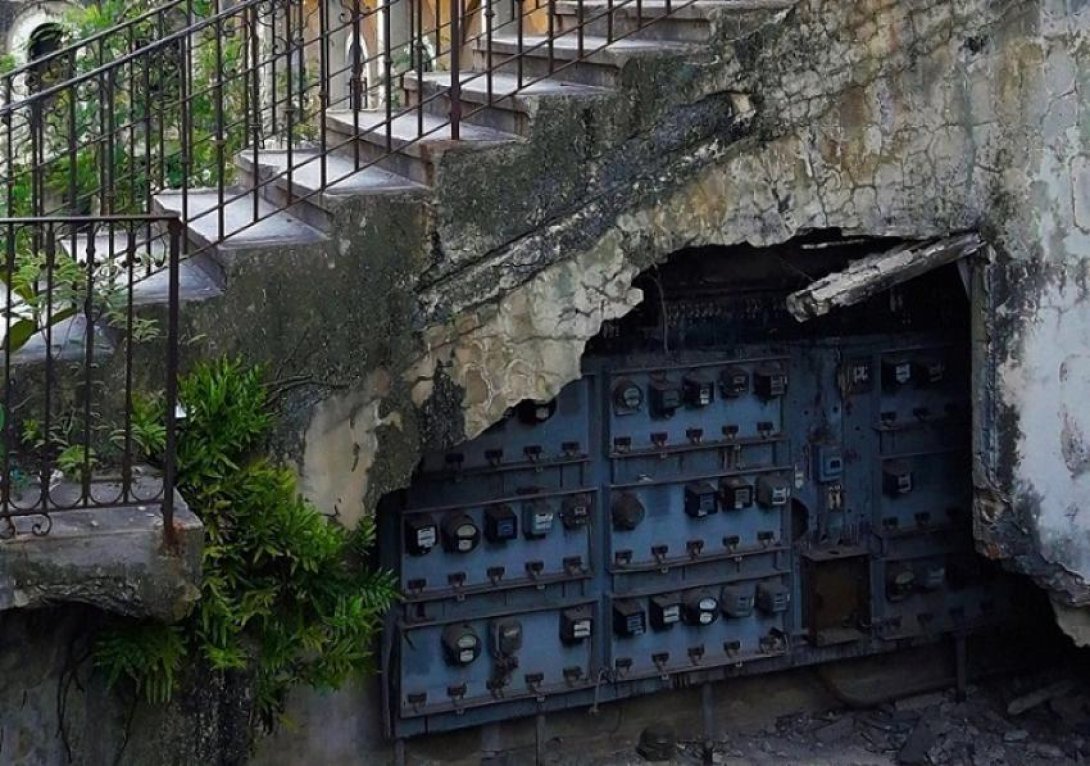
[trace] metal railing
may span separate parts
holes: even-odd
[[[179,265],[183,225],[175,216],[105,216],[99,217],[0,218],[4,315],[2,349],[4,384],[0,404],[0,537],[49,534],[58,513],[107,507],[160,506],[167,540],[172,543],[178,355]]]
[[[50,54],[51,67],[62,61],[69,75],[21,97],[16,84],[26,71],[0,80],[6,104],[0,108],[0,174],[5,186],[0,201],[9,216],[133,214],[153,212],[156,194],[168,189],[180,192],[179,213],[187,223],[214,216],[213,245],[256,225],[279,210],[297,204],[431,136],[460,139],[462,124],[534,84],[591,59],[610,44],[638,33],[696,2],[667,0],[648,15],[644,0],[574,0],[570,23],[558,26],[557,0],[448,0],[432,5],[419,0],[386,0],[367,6],[360,0],[304,5],[303,0],[239,0],[231,4],[214,2],[202,18],[191,0],[177,0],[122,26]],[[330,132],[327,116],[333,109],[351,113],[352,135]],[[194,211],[189,203],[194,189],[215,192],[215,204]],[[275,147],[287,155],[282,167],[262,168],[261,152]],[[264,190],[278,182],[287,186],[287,200],[269,207]],[[425,88],[424,73],[433,69],[449,73],[446,86]],[[463,90],[474,83],[484,84],[484,99],[464,104]],[[243,220],[228,214],[228,206],[246,198],[253,201]],[[307,166],[318,182],[302,188],[295,181]],[[349,171],[331,171],[331,156],[350,159]],[[252,167],[241,172],[234,161],[244,154]],[[503,72],[514,84],[496,88],[496,77]],[[414,89],[403,87],[408,76],[416,80]],[[103,49],[119,53],[103,61]],[[526,65],[532,57],[540,62],[535,70]]]
[[[4,252],[4,387],[0,420],[0,535],[49,533],[56,512],[93,507],[160,504],[170,537],[174,478],[174,426],[178,361],[179,257],[208,249],[432,136],[458,140],[467,121],[543,80],[593,58],[605,48],[695,3],[666,0],[645,16],[644,0],[576,0],[560,29],[557,0],[383,0],[368,7],[360,0],[305,5],[303,0],[211,0],[198,8],[194,0],[175,0],[0,77],[0,210]],[[156,215],[157,198],[169,190],[180,203],[170,205],[171,215]],[[214,234],[195,239],[192,227],[203,218],[214,221]],[[270,167],[261,158],[271,148],[285,152],[283,167]],[[424,86],[428,70],[446,71],[447,82]],[[330,131],[329,114],[342,110],[341,132]],[[269,186],[284,183],[287,194],[269,194]],[[462,97],[470,85],[478,91],[471,100]]]

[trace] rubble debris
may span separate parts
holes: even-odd
[[[1008,715],[1017,716],[1056,697],[1064,695],[1071,691],[1074,686],[1074,682],[1070,680],[1062,680],[1019,697],[1010,702],[1007,708]]]
[[[1090,681],[1072,677],[1062,684],[1049,683],[1056,678],[1014,675],[972,685],[967,700],[957,702],[953,690],[930,692],[866,708],[847,708],[819,713],[792,713],[754,728],[733,731],[725,720],[711,754],[711,763],[727,766],[778,766],[785,763],[812,766],[840,766],[844,764],[875,766],[1009,766],[1086,763],[1090,752]],[[701,736],[679,730],[682,739],[669,761],[674,766],[702,766],[708,762]],[[627,756],[588,761],[584,754],[574,753],[562,766],[639,766],[629,749]],[[1047,700],[1025,707],[1031,696],[1039,696],[1047,689]],[[1008,701],[1017,701],[1017,716],[1008,711]]]
[[[897,762],[906,766],[914,766],[928,763],[928,754],[936,742],[937,736],[930,722],[925,718],[918,722],[898,753]]]
[[[675,754],[677,749],[677,735],[672,727],[663,723],[656,723],[648,726],[641,733],[637,751],[646,761],[655,762],[670,761]]]

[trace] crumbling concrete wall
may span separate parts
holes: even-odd
[[[751,25],[724,24],[705,55],[629,72],[627,96],[583,109],[580,120],[557,124],[593,126],[593,140],[578,132],[569,143],[582,155],[583,179],[574,192],[564,162],[541,166],[535,189],[559,188],[555,203],[527,206],[518,186],[504,186],[510,153],[456,158],[446,165],[427,220],[427,268],[405,277],[416,293],[413,319],[384,368],[383,389],[349,406],[355,393],[335,393],[313,415],[299,462],[304,477],[313,470],[321,433],[338,433],[336,445],[370,453],[352,465],[370,466],[363,483],[348,485],[364,514],[381,493],[405,482],[421,449],[474,436],[523,398],[548,398],[574,377],[586,342],[606,319],[626,313],[641,297],[630,287],[634,274],[686,246],[735,244],[776,245],[809,230],[838,228],[849,234],[921,238],[979,229],[989,244],[989,256],[975,261],[974,314],[977,534],[981,550],[1038,579],[1061,605],[1090,605],[1090,528],[1082,508],[1090,498],[1090,423],[1086,408],[1090,312],[1086,312],[1090,184],[1090,123],[1084,115],[1090,76],[1090,4],[1082,0],[978,0],[899,2],[892,0],[801,0],[793,10]],[[443,187],[443,176],[460,179],[463,206],[477,193],[457,171],[471,162],[487,220],[508,222],[495,237],[469,207],[453,216],[454,186]],[[345,405],[355,413],[352,437],[320,424]],[[646,120],[623,121],[635,104],[648,108]],[[1073,631],[1080,621],[1064,610],[1062,623]],[[275,745],[263,751],[263,762],[278,762]]]
[[[743,43],[725,38],[717,59],[695,64],[693,94],[712,99],[716,87],[747,94],[757,113],[747,135],[712,136],[672,156],[669,166],[644,175],[619,198],[596,197],[546,229],[531,232],[423,291],[429,318],[456,317],[429,328],[430,355],[448,359],[450,377],[463,388],[462,410],[468,436],[498,418],[504,404],[556,392],[602,318],[625,311],[633,298],[624,289],[627,276],[685,246],[741,243],[776,245],[810,229],[839,228],[846,233],[920,238],[979,228],[993,247],[974,297],[977,323],[978,403],[977,481],[981,497],[977,528],[982,550],[1039,579],[1064,604],[1090,603],[1090,529],[1078,510],[1090,499],[1083,353],[1090,330],[1084,309],[1090,185],[1086,155],[1090,126],[1082,112],[1089,68],[1090,7],[1080,2],[836,2],[808,0]],[[553,285],[565,285],[552,299],[598,306],[581,312],[581,332],[557,322],[551,333],[526,318],[525,302],[539,299]],[[567,268],[609,263],[612,295],[566,277]],[[418,388],[427,377],[418,366],[410,376]],[[550,365],[541,365],[545,346]]]
[[[168,705],[147,705],[129,689],[108,690],[103,672],[95,669],[90,647],[97,628],[115,618],[99,610],[75,604],[46,609],[11,610],[0,613],[0,708],[5,712],[0,725],[0,763],[12,766],[99,766],[103,764],[185,766],[193,764],[243,764],[249,757],[251,738],[249,722],[252,704],[247,685],[236,678],[203,672],[199,662],[186,663],[184,691]]]

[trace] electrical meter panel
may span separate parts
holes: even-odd
[[[584,359],[585,375],[550,402],[525,402],[473,442],[426,456],[411,487],[380,510],[381,552],[399,577],[404,599],[390,619],[383,650],[392,683],[386,719],[391,735],[408,736],[651,693],[689,678],[712,679],[894,649],[903,644],[994,624],[1008,609],[1004,580],[989,575],[972,548],[967,350],[941,329],[879,332],[869,315],[856,332],[804,336],[792,322],[774,326],[778,303],[750,298],[720,305],[710,298],[667,305],[670,352],[617,335]],[[737,327],[761,328],[757,341],[738,341]],[[657,320],[645,324],[651,339],[664,325]]]

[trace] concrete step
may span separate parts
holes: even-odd
[[[166,267],[169,254],[169,240],[154,230],[146,234],[142,232],[133,240],[135,261],[133,266],[132,281],[133,305],[138,307],[168,303],[169,273]],[[205,253],[183,258],[179,263],[179,295],[182,302],[204,301],[222,294],[218,266]],[[104,290],[108,285],[126,295],[129,288],[128,250],[129,238],[127,230],[110,233],[102,233],[94,238],[94,249],[96,260],[108,259],[114,262],[113,268],[108,270],[103,266],[96,269],[96,277]],[[79,263],[86,263],[90,243],[85,235],[78,235],[73,239],[65,238],[62,242],[62,250]]]
[[[497,36],[493,38],[491,55],[483,49],[484,41],[478,41],[474,56],[474,69],[484,70],[490,59],[493,66],[506,73],[517,73],[520,59],[524,80],[557,78],[572,82],[609,88],[619,86],[620,71],[628,62],[638,58],[691,53],[699,49],[698,45],[659,40],[620,39],[610,42],[604,36],[584,35],[581,49],[578,35],[570,33],[553,39],[550,67],[550,50],[547,37],[540,35],[528,35],[523,37],[520,56],[519,40],[514,36]]]
[[[292,172],[289,186],[287,171],[289,164],[288,152],[284,150],[260,150],[257,156],[259,164],[257,178],[265,182],[261,187],[261,196],[281,209],[288,208],[291,214],[300,218],[309,225],[327,231],[333,223],[333,212],[340,203],[357,196],[421,192],[426,188],[408,178],[374,166],[356,171],[354,161],[342,154],[330,153],[325,156],[325,189],[322,188],[322,160],[317,150],[296,150],[291,153]],[[246,188],[254,188],[254,155],[251,150],[236,155],[236,163],[242,171],[241,177]]]
[[[611,95],[613,90],[555,79],[548,79],[519,88],[517,74],[493,73],[491,80],[491,100],[489,96],[489,80],[483,72],[463,72],[461,78],[461,103],[463,116],[467,122],[522,136],[529,135],[530,117],[535,101],[544,98],[598,98]],[[425,98],[424,110],[443,118],[449,114],[451,103],[449,93],[452,77],[449,72],[428,72],[419,81],[415,73],[408,73],[403,79],[403,88],[410,104],[417,104]]]
[[[88,323],[82,313],[59,321],[50,328],[40,330],[29,337],[25,344],[11,354],[11,365],[32,365],[45,363],[48,359],[51,363],[64,362],[83,363],[87,357]],[[112,356],[116,348],[110,338],[110,333],[96,322],[92,324],[91,339],[92,359],[100,361]],[[3,342],[3,330],[0,330],[0,342]]]
[[[216,253],[235,250],[289,247],[322,243],[327,239],[322,232],[291,215],[283,212],[275,205],[260,197],[256,198],[248,194],[225,204],[222,209],[223,229],[224,238],[220,237],[220,199],[218,191],[213,189],[193,189],[188,192],[188,212],[185,222],[190,247],[197,250],[214,249]],[[155,212],[181,214],[183,204],[181,191],[157,193],[153,201]],[[225,190],[224,197],[229,200],[243,192],[241,188],[233,187]]]
[[[485,148],[521,140],[517,135],[467,123],[462,124],[458,142],[451,139],[449,119],[432,114],[407,113],[396,118],[387,126],[385,110],[363,110],[354,116],[352,112],[332,111],[327,113],[327,127],[330,145],[336,143],[344,145],[339,151],[349,158],[357,149],[365,163],[373,163],[383,169],[408,178],[417,183],[429,185],[433,183],[436,164],[444,152],[456,148]]]
[[[555,4],[559,31],[574,34],[582,18],[584,25],[584,35],[623,36],[627,39],[656,40],[699,43],[708,41],[713,28],[713,22],[729,14],[777,11],[794,6],[794,0],[672,0],[643,0],[637,5],[636,0],[560,0]]]

